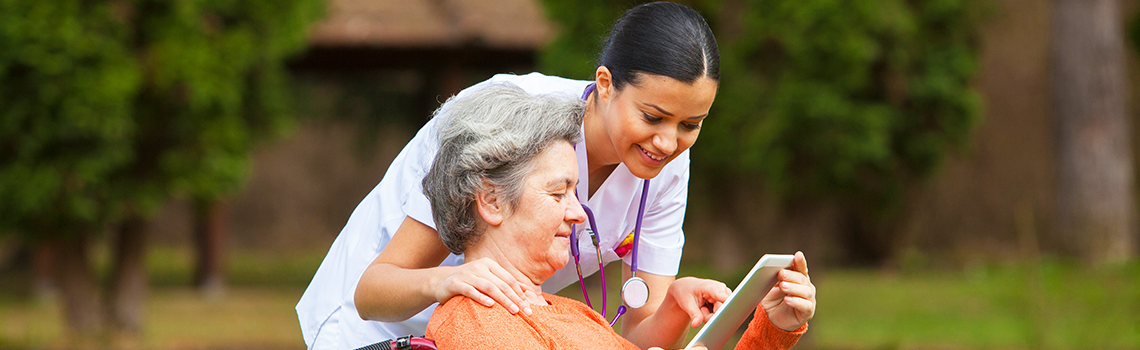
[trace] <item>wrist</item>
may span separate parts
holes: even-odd
[[[443,296],[438,292],[455,268],[452,266],[440,266],[436,267],[424,269],[428,272],[428,278],[422,281],[419,288],[421,294],[427,299],[441,304],[451,297],[449,296]]]
[[[684,324],[687,326],[692,320],[690,316],[681,306],[679,302],[674,295],[673,286],[671,285],[663,301],[654,314],[655,318],[659,319],[668,324]]]
[[[763,314],[764,317],[772,327],[782,332],[786,332],[793,333],[798,331],[806,326],[807,322],[797,323],[799,322],[784,320],[783,324],[778,324],[772,314],[776,309],[775,307],[768,309],[758,306],[757,309],[757,314]]]

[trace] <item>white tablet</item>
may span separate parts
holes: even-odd
[[[688,349],[698,345],[706,347],[710,350],[717,350],[724,346],[740,326],[749,316],[768,292],[775,285],[779,271],[792,265],[794,255],[784,255],[766,254],[761,258],[728,298],[701,329],[686,347]]]

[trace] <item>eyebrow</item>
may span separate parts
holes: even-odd
[[[642,103],[647,106],[652,107],[661,113],[669,116],[673,116],[675,115],[671,113],[656,105],[648,103]]]
[[[642,103],[645,105],[651,107],[655,109],[659,112],[671,117],[675,115],[671,113],[656,105],[648,103]],[[708,112],[704,114],[690,117],[686,118],[688,120],[698,120],[708,116]]]
[[[560,178],[554,179],[547,183],[547,187],[557,186],[563,184],[570,188],[576,187],[576,180],[569,177],[564,177]]]

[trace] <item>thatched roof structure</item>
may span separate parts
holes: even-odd
[[[500,72],[528,73],[534,69],[537,53],[554,37],[553,26],[544,16],[539,0],[327,0],[326,17],[311,28],[308,49],[290,62],[289,67],[295,72],[315,72],[319,74],[338,72],[357,72],[352,74],[380,74],[377,83],[414,90],[416,115],[427,116],[447,97],[474,83]],[[392,78],[392,75],[412,78],[403,80]]]
[[[450,48],[466,46],[480,46],[488,48],[514,50],[538,50],[553,37],[552,25],[543,17],[541,5],[535,0],[328,0],[327,16],[313,27],[309,44],[316,47],[352,47],[412,49],[423,48]]]

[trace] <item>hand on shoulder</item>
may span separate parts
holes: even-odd
[[[497,302],[513,314],[522,311],[528,315],[532,313],[530,305],[523,296],[527,289],[496,262],[488,258],[483,258],[455,267],[436,284],[433,293],[438,302],[442,304],[456,296],[465,296],[489,308]]]

